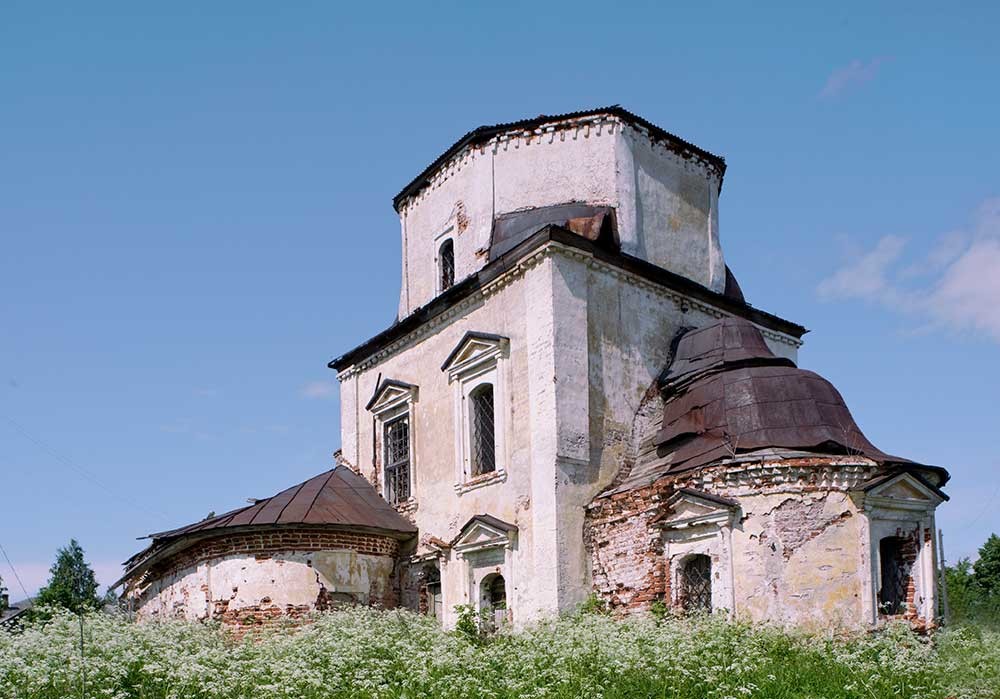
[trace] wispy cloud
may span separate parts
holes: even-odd
[[[890,310],[902,313],[922,322],[924,329],[975,333],[1000,342],[1000,198],[986,200],[979,208],[969,229],[944,233],[927,253],[908,263],[904,258],[907,239],[893,235],[883,236],[871,250],[855,256],[817,286],[821,297],[831,300],[855,299],[876,303]]]
[[[831,99],[837,97],[850,88],[870,82],[876,77],[881,66],[890,59],[883,57],[877,57],[866,62],[859,59],[854,59],[846,66],[833,70],[819,94],[821,99]]]
[[[300,389],[299,394],[302,398],[317,399],[324,399],[330,397],[334,394],[334,385],[329,381],[313,381],[306,384]]]
[[[189,435],[201,440],[208,440],[214,438],[216,435],[197,427],[189,421],[185,420],[177,420],[172,423],[159,425],[159,430],[164,433],[182,435]]]

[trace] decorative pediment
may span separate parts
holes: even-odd
[[[499,358],[505,353],[510,340],[500,335],[470,331],[464,335],[460,341],[450,353],[442,365],[440,370],[449,372],[450,378],[476,366],[482,362]]]
[[[366,410],[378,414],[397,407],[407,402],[415,400],[418,388],[414,385],[393,379],[385,379],[379,385],[366,406]]]
[[[663,512],[653,520],[653,524],[661,528],[674,529],[706,524],[729,524],[740,508],[738,503],[733,500],[694,489],[680,488],[664,504]]]
[[[488,515],[475,515],[464,525],[451,545],[455,551],[462,554],[492,548],[512,548],[518,527]]]
[[[877,477],[868,482],[862,489],[866,494],[866,504],[875,507],[902,509],[932,509],[949,497],[914,471],[905,470],[897,473]]]

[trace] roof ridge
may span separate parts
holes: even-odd
[[[674,134],[617,104],[606,106],[557,114],[543,114],[518,120],[490,125],[481,125],[466,133],[443,152],[404,187],[393,199],[393,206],[397,213],[403,201],[426,186],[431,175],[467,146],[477,144],[494,136],[519,128],[537,127],[543,124],[606,114],[626,120],[647,130],[654,139],[673,142],[680,150],[686,150],[707,161],[719,172],[720,185],[726,169],[725,159]]]
[[[330,469],[326,479],[321,487],[317,491],[309,505],[303,518],[311,512],[319,496],[326,488],[338,467],[335,466],[334,468]]]
[[[275,523],[279,523],[284,512],[287,508],[294,500],[308,482],[312,480],[312,478],[302,482],[296,486],[292,486],[295,490],[291,495],[275,517],[274,519]],[[281,494],[279,493],[268,499],[269,501]],[[261,513],[258,512],[254,519]],[[251,524],[254,522],[251,519]],[[260,510],[263,511],[264,507]]]

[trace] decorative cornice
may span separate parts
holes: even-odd
[[[564,141],[568,135],[574,139],[611,134],[627,125],[653,143],[677,155],[684,161],[703,167],[720,188],[726,167],[724,159],[682,139],[618,105],[558,115],[544,115],[511,123],[480,127],[466,134],[443,153],[393,198],[393,206],[401,215],[410,204],[420,200],[429,191],[435,189],[476,156],[538,143]]]
[[[341,383],[409,347],[453,320],[464,316],[468,310],[498,293],[521,278],[529,271],[555,255],[585,263],[590,268],[603,272],[659,297],[673,302],[682,313],[693,309],[717,319],[735,315],[644,278],[634,273],[598,259],[590,252],[571,247],[551,240],[545,245],[521,258],[507,271],[439,314],[429,319],[409,333],[362,360],[338,373],[338,379]],[[765,328],[755,324],[765,337],[795,348],[802,346],[802,341],[794,337]]]
[[[684,171],[704,177],[717,187],[721,187],[722,175],[718,167],[705,157],[692,157],[689,152],[683,155],[663,141],[654,138],[648,129],[640,125],[628,123],[617,116],[605,113],[581,117],[525,129],[517,129],[498,134],[484,143],[467,145],[442,164],[427,177],[424,186],[418,191],[410,195],[400,203],[399,212],[402,216],[413,206],[419,203],[478,158],[488,153],[494,155],[527,147],[606,136],[611,136],[616,133],[630,131],[638,138],[644,139],[659,156],[669,159]]]

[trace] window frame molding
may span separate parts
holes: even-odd
[[[498,335],[471,331],[466,333],[448,356],[441,368],[447,375],[453,391],[453,400],[455,447],[455,491],[460,494],[506,480],[509,462],[509,404],[508,381],[509,338]],[[493,385],[495,470],[478,476],[472,475],[472,449],[473,431],[470,395],[485,383]]]
[[[661,533],[670,584],[670,600],[665,600],[671,607],[681,608],[682,567],[695,555],[705,555],[710,559],[712,580],[711,585],[712,611],[727,610],[730,619],[735,618],[735,594],[732,531],[739,517],[740,507],[734,500],[690,488],[680,488],[662,504],[661,513],[651,522]]]
[[[937,618],[938,571],[935,512],[937,507],[948,499],[942,491],[923,478],[917,470],[903,469],[886,477],[877,476],[862,488],[864,516],[862,520],[867,546],[863,553],[866,564],[862,566],[866,579],[862,583],[862,603],[865,622],[874,627],[890,619],[911,616],[929,621]],[[916,555],[909,572],[914,588],[914,599],[912,606],[907,601],[903,615],[888,615],[879,610],[878,597],[882,584],[880,541],[888,536],[915,536]]]
[[[389,505],[403,511],[414,511],[417,505],[416,448],[415,407],[419,394],[419,388],[415,385],[392,379],[383,379],[365,408],[373,415],[379,447],[377,458],[378,467],[376,475],[378,493],[389,503],[385,475],[387,464],[386,426],[404,416],[408,419],[408,440],[409,460],[408,465],[409,497]]]
[[[458,281],[457,266],[457,251],[455,231],[455,225],[448,225],[441,232],[434,236],[433,240],[434,250],[434,273],[435,279],[434,283],[435,297],[448,289],[442,288],[441,279],[441,251],[444,245],[447,241],[451,241],[452,247],[452,260],[453,264],[452,277],[452,286],[447,288],[453,288]]]

